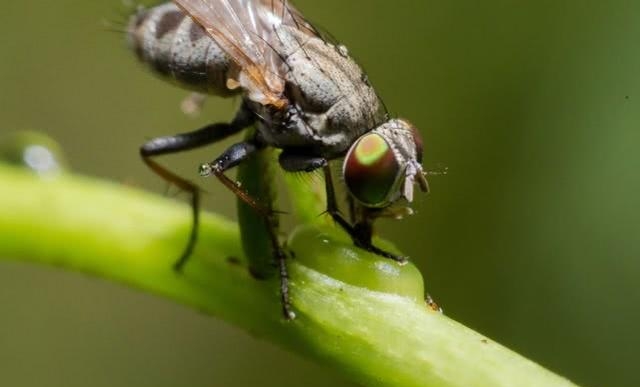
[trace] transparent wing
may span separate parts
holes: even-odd
[[[287,70],[283,59],[278,52],[279,43],[276,29],[284,24],[296,28],[313,37],[319,35],[312,25],[286,0],[174,0],[174,2],[204,28],[207,32],[238,66],[240,72],[226,82],[230,88],[242,87],[248,92],[249,98],[262,104],[282,107],[287,102],[283,100],[284,82],[283,77]]]

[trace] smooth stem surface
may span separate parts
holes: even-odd
[[[243,262],[238,231],[235,224],[210,214],[203,214],[201,236],[193,257],[180,276],[171,270],[171,264],[183,248],[189,225],[189,209],[173,201],[115,184],[81,177],[65,175],[52,179],[41,179],[26,171],[0,165],[0,257],[54,265],[125,283],[182,302],[243,328],[253,334],[334,367],[359,383],[372,386],[458,386],[462,387],[539,386],[574,386],[570,382],[436,312],[411,298],[374,291],[341,282],[295,262],[290,263],[292,300],[298,319],[288,322],[281,320],[276,281],[259,282],[249,276]],[[295,255],[305,254],[304,245]]]

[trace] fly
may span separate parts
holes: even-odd
[[[287,0],[175,0],[137,13],[132,17],[128,30],[128,39],[138,58],[155,72],[174,83],[197,92],[225,97],[237,95],[242,96],[242,104],[231,122],[211,124],[196,131],[153,139],[142,146],[140,150],[143,161],[158,175],[192,195],[193,224],[188,245],[175,266],[178,270],[184,265],[197,239],[199,192],[195,184],[175,174],[156,162],[153,157],[188,150],[216,142],[250,127],[254,128],[244,140],[233,145],[215,160],[200,166],[200,174],[217,178],[271,226],[274,213],[225,175],[226,171],[248,160],[262,149],[281,149],[277,162],[286,172],[311,172],[320,169],[324,174],[328,213],[351,237],[356,246],[402,263],[405,259],[372,245],[373,223],[377,217],[399,214],[396,203],[412,202],[415,183],[424,191],[429,191],[422,165],[422,141],[416,128],[406,120],[389,118],[382,103],[365,74],[343,46],[329,41]],[[273,228],[270,232],[274,256],[279,264],[282,303],[285,317],[292,318],[288,295],[285,255]],[[336,181],[344,181],[347,192],[347,216],[340,211],[336,194]],[[339,179],[333,177],[330,161],[343,161]]]

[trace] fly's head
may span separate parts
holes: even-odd
[[[349,192],[356,201],[365,207],[381,209],[387,208],[401,199],[412,202],[413,198],[414,184],[418,184],[422,192],[428,192],[428,184],[421,165],[423,146],[422,140],[416,128],[407,121],[402,119],[392,119],[363,135],[352,144],[345,158],[343,166],[343,176]]]

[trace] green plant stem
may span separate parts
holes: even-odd
[[[0,257],[59,266],[130,285],[186,304],[240,327],[257,336],[336,368],[355,381],[370,386],[457,386],[463,387],[538,386],[574,386],[571,382],[552,373],[483,336],[407,297],[374,291],[340,282],[296,262],[291,262],[291,297],[297,317],[294,321],[283,321],[280,312],[277,281],[257,281],[248,275],[242,255],[239,233],[235,224],[211,214],[203,214],[200,239],[193,256],[180,275],[171,270],[172,264],[183,248],[190,221],[188,208],[173,201],[120,185],[71,175],[63,175],[53,179],[41,179],[25,170],[0,165]]]

